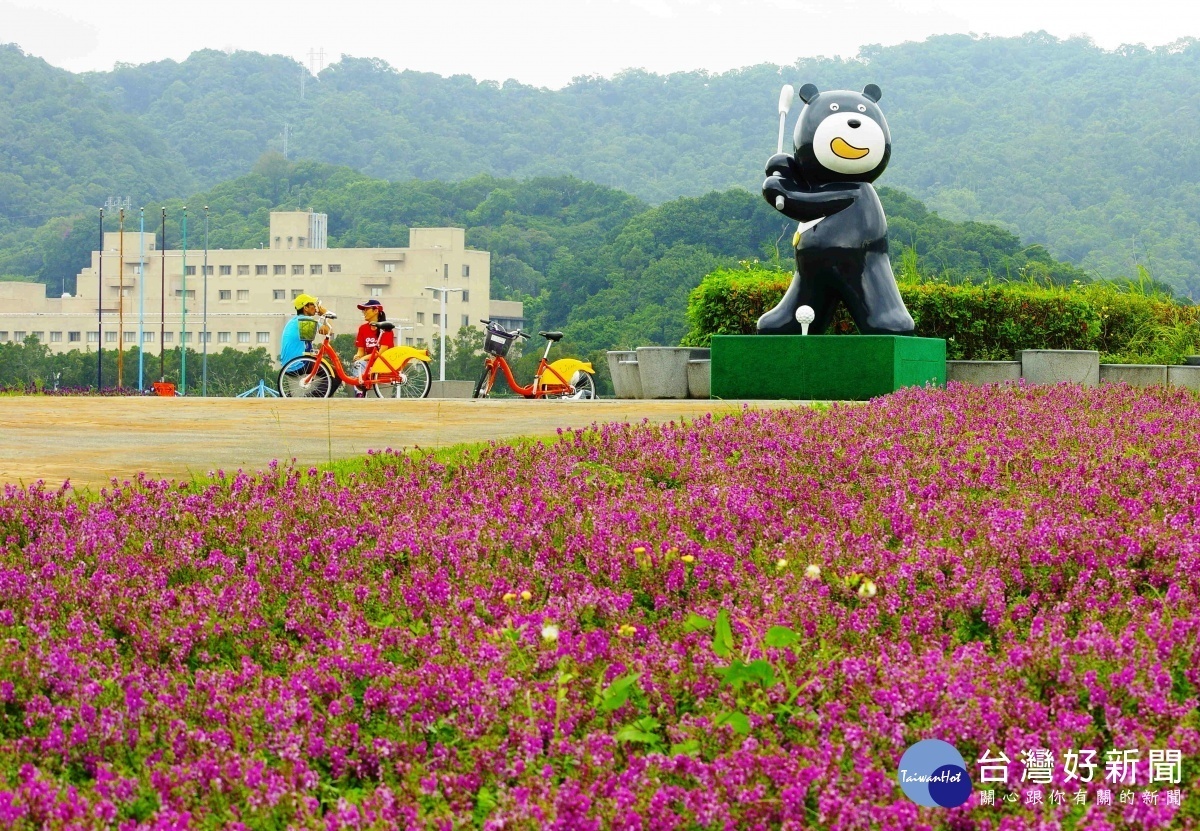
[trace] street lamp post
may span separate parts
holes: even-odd
[[[440,292],[440,318],[441,322],[440,329],[439,380],[445,382],[446,339],[447,317],[447,294],[451,292],[462,292],[463,288],[456,288],[425,286],[426,290]]]

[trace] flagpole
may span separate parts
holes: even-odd
[[[124,271],[124,255],[123,251],[124,235],[124,218],[125,210],[123,206],[119,210],[119,245],[118,268],[119,282],[118,299],[117,380],[117,390],[121,391],[123,384],[123,355],[124,351],[123,324],[124,287],[123,279]]]
[[[207,397],[207,345],[208,341],[207,318],[207,304],[208,296],[207,292],[208,258],[209,208],[206,204],[204,208],[205,218],[203,270],[204,268],[203,285],[204,296],[203,305],[202,346],[203,351],[202,362],[202,397]]]
[[[161,269],[160,310],[160,337],[159,341],[160,355],[160,382],[165,382],[165,276],[166,254],[166,222],[167,210],[163,206],[162,215],[161,245],[160,247],[162,271]]]
[[[181,340],[180,345],[181,365],[180,376],[181,380],[180,389],[180,395],[186,395],[186,295],[187,289],[186,285],[187,267],[186,259],[187,255],[187,209],[185,205],[182,209],[183,214],[182,223],[182,279],[181,302]]]
[[[141,392],[144,388],[144,294],[145,270],[144,231],[145,227],[144,206],[139,211],[139,270],[138,274],[139,296],[139,315],[138,338],[139,359],[138,368],[138,388]]]
[[[97,308],[98,317],[97,360],[97,391],[102,390],[102,364],[103,342],[102,311],[102,303],[103,285],[102,280],[104,248],[104,211],[101,207],[99,233],[100,237],[98,267],[98,285]]]

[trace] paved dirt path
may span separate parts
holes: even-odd
[[[365,454],[369,450],[440,447],[459,443],[529,436],[553,436],[558,428],[580,428],[595,423],[690,420],[708,412],[728,414],[748,406],[759,408],[797,406],[797,402],[754,402],[610,400],[587,402],[504,400],[477,401],[452,399],[408,401],[338,398],[326,400],[139,398],[19,396],[0,398],[0,483],[29,485],[40,479],[55,487],[68,478],[75,487],[94,487],[144,471],[154,477],[191,478],[217,469],[258,471],[274,458],[308,466]]]

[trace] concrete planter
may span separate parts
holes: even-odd
[[[686,399],[688,395],[688,365],[692,349],[684,347],[640,347],[636,350],[637,356],[637,370],[641,385],[642,397],[649,399]]]
[[[692,358],[688,362],[687,376],[689,397],[695,399],[706,399],[710,397],[711,387],[711,359],[696,359]]]
[[[1196,392],[1200,392],[1200,365],[1188,365],[1184,366],[1167,366],[1167,384],[1184,387]]]
[[[613,384],[615,397],[619,399],[636,399],[642,397],[642,392],[636,351],[608,351],[607,356],[609,369]]]
[[[1185,365],[1190,366],[1200,366],[1200,355],[1196,355],[1194,356],[1187,356],[1185,359]]]
[[[448,399],[468,399],[472,398],[475,382],[464,380],[456,380],[438,381],[434,380],[431,384],[429,398]]]
[[[983,361],[947,360],[946,382],[956,382],[980,385],[1018,382],[1021,377],[1021,361]]]
[[[1022,376],[1029,384],[1043,384],[1074,383],[1089,386],[1097,386],[1099,382],[1099,352],[1091,350],[1023,350],[1020,354],[1022,369]]]
[[[1158,385],[1165,385],[1167,381],[1167,367],[1163,365],[1105,364],[1099,367],[1099,379],[1101,383],[1110,383],[1114,384],[1123,383],[1137,387],[1146,387]]]

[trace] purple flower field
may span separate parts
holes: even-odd
[[[381,452],[345,486],[328,474],[281,469],[217,477],[204,486],[147,480],[113,485],[97,499],[79,499],[67,488],[5,489],[0,517],[0,828],[258,828],[857,829],[1200,828],[1200,637],[1200,398],[1180,389],[951,387],[944,391],[907,391],[863,405],[757,412],[681,425],[604,426],[528,447],[497,446],[451,463]],[[896,767],[907,746],[932,737],[951,743],[963,756],[975,790],[961,808],[919,807],[900,791]]]

